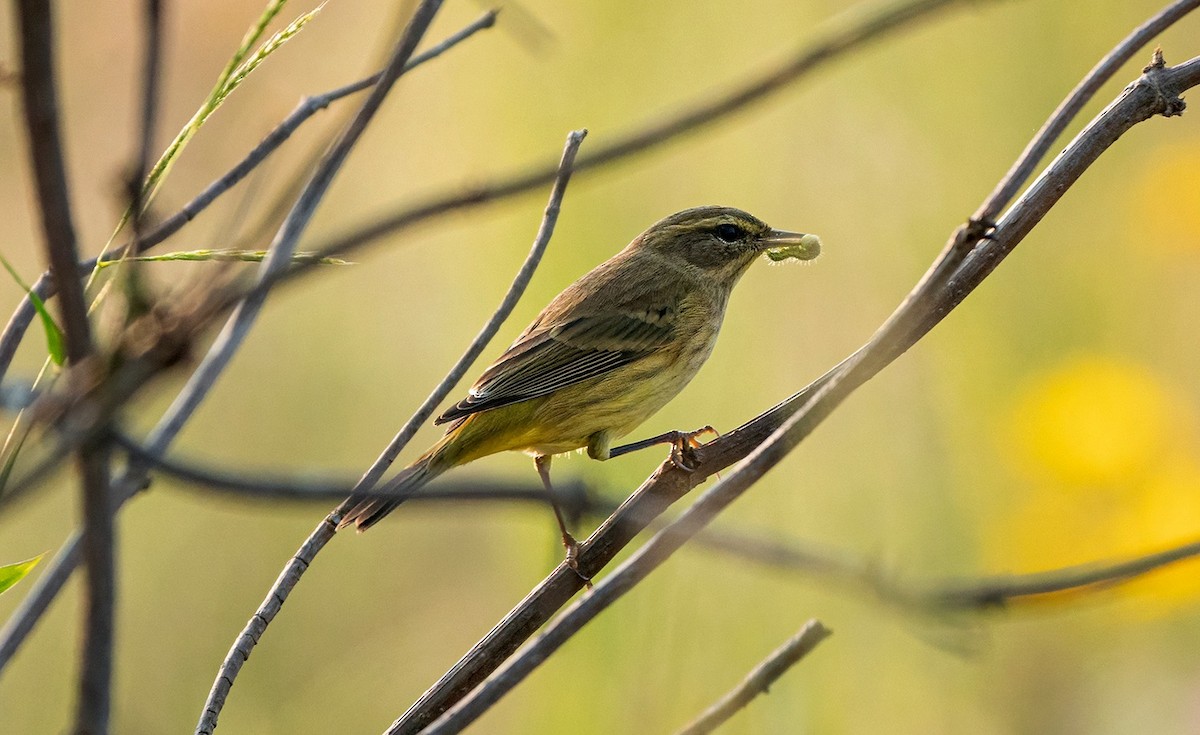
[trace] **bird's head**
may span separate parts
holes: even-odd
[[[775,260],[786,258],[810,260],[820,254],[820,241],[815,235],[777,230],[747,212],[731,207],[703,206],[677,212],[654,224],[631,243],[629,248],[650,251],[720,285],[732,287],[756,257],[766,252]]]

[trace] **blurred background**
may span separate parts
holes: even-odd
[[[1153,551],[1200,536],[1198,277],[1200,273],[1200,132],[1193,113],[1141,124],[1109,151],[996,273],[927,339],[855,394],[807,442],[720,518],[716,527],[843,554],[914,585],[988,574],[1029,572]],[[1160,7],[1161,0],[1101,0],[1080,4],[1025,0],[971,5],[888,39],[714,127],[572,181],[553,242],[526,296],[484,357],[495,356],[554,294],[665,214],[699,204],[739,205],[779,227],[821,234],[826,253],[811,266],[753,267],[735,294],[717,350],[694,383],[631,438],[706,424],[728,431],[791,394],[864,342],[987,193],[1061,98],[1118,40]],[[836,634],[721,732],[1194,732],[1200,729],[1200,580],[1190,563],[1116,589],[982,615],[938,619],[900,611],[841,585],[691,546],[588,627],[472,729],[477,733],[670,733],[700,711],[812,616]],[[404,203],[557,157],[569,129],[588,126],[584,152],[682,106],[730,88],[856,12],[839,2],[521,2],[487,31],[401,81],[323,202],[307,245]],[[251,471],[358,476],[455,360],[503,295],[537,228],[547,192],[540,191],[405,232],[274,295],[250,339],[173,449],[180,456]],[[549,571],[562,555],[551,513],[536,506],[410,504],[370,534],[338,536],[313,565],[241,675],[220,722],[229,733],[380,732]],[[330,505],[250,502],[160,482],[120,513],[120,596],[114,732],[190,732],[226,650],[283,566]],[[119,184],[135,143],[140,2],[57,3],[65,136],[79,235],[89,254],[102,247],[120,214]],[[373,72],[408,4],[336,0],[237,90],[190,144],[154,204],[169,214],[234,163],[303,97]],[[78,575],[0,679],[0,731],[62,733],[73,713],[80,596]],[[264,4],[259,0],[169,3],[159,151],[192,114]],[[221,247],[247,232],[356,102],[342,101],[303,128],[268,165],[159,250]],[[15,85],[0,89],[0,219],[6,224],[2,252],[29,282],[44,268]],[[55,550],[77,522],[77,486],[63,474],[0,516],[0,563]],[[616,501],[632,490],[666,455],[656,449],[602,464],[581,457],[555,463],[558,478],[582,478]],[[514,454],[478,461],[460,476],[537,481],[529,458]],[[1169,64],[1200,54],[1200,18],[1188,18],[1160,40]],[[455,0],[437,17],[426,46],[467,24],[486,6]],[[165,381],[129,413],[131,426],[149,428],[182,381]],[[41,335],[32,329],[12,373],[31,377],[45,358]],[[157,264],[150,269],[165,286],[205,274],[208,264]],[[1140,72],[1147,50],[1096,97],[1086,121]],[[0,13],[0,62],[18,67],[13,17]],[[31,586],[29,579],[0,598],[6,618]],[[0,304],[16,307],[21,290],[0,277]],[[404,454],[413,457],[439,434],[428,426]],[[298,0],[280,16],[289,19],[314,7]]]

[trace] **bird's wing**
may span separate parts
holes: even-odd
[[[525,334],[488,368],[472,388],[466,398],[440,416],[434,423],[442,424],[482,411],[528,400],[607,373],[653,352],[669,342],[673,334],[675,309],[666,306],[644,310],[615,312],[577,317],[553,326],[539,326]]]

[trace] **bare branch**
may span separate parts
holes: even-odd
[[[1058,600],[1068,595],[1091,593],[1110,588],[1175,564],[1200,557],[1200,540],[1116,562],[1088,563],[1028,574],[1002,574],[927,582],[915,584],[882,571],[870,560],[858,560],[848,554],[799,545],[791,541],[767,538],[752,533],[706,528],[694,541],[704,547],[741,559],[805,576],[813,576],[850,586],[853,590],[898,607],[901,611],[928,614],[985,612],[1001,609],[1010,610],[1014,606]]]
[[[207,187],[179,211],[167,218],[151,231],[135,238],[131,242],[103,253],[99,256],[79,263],[77,273],[83,277],[93,271],[98,261],[116,259],[127,253],[139,254],[163,242],[190,222],[219,197],[239,183],[273,153],[308,119],[334,102],[376,84],[383,72],[377,72],[371,76],[325,93],[306,98],[235,166]],[[36,314],[31,300],[26,296],[13,314],[0,337],[0,380],[5,376],[23,336]],[[415,56],[406,64],[402,73],[406,73],[420,65],[437,57],[481,30],[493,27],[498,11],[490,9],[473,22],[428,50]],[[42,274],[31,287],[32,291],[45,301],[58,293],[48,272]]]
[[[587,130],[577,130],[568,136],[544,216],[530,252],[498,308],[464,354],[359,481],[353,494],[321,522],[289,562],[259,608],[235,641],[219,671],[196,731],[198,735],[208,735],[215,729],[217,718],[240,669],[292,590],[315,557],[333,535],[345,509],[364,497],[364,492],[372,489],[395,458],[437,406],[454,387],[510,314],[526,288],[551,238],[579,148]]]
[[[943,250],[889,321],[879,331],[880,336],[900,328],[900,324],[912,314],[931,312],[931,301],[936,298],[939,284],[945,283],[979,243],[990,237],[996,215],[1009,204],[1054,142],[1101,86],[1109,80],[1121,66],[1157,35],[1200,5],[1200,0],[1177,0],[1131,32],[1098,62],[1055,109],[1006,174],[967,222],[952,233]]]
[[[766,694],[772,684],[832,633],[816,619],[809,621],[803,628],[751,671],[738,686],[727,693],[691,723],[681,730],[678,735],[705,735],[717,729],[760,694]]]
[[[526,289],[549,243],[556,225],[566,187],[574,170],[576,155],[587,132],[585,128],[569,134],[560,162],[549,200],[531,250],[497,309],[460,358],[393,439],[385,450],[359,482],[356,493],[373,487],[410,440],[462,378],[509,316]],[[354,494],[342,504],[339,512],[355,504],[360,498]]]
[[[135,242],[140,239],[144,205],[142,184],[150,164],[153,144],[153,136],[158,108],[158,93],[162,48],[162,13],[161,0],[145,0],[145,59],[143,64],[141,117],[133,169],[130,173],[131,215]]]
[[[61,309],[70,374],[77,381],[86,380],[93,348],[84,290],[74,274],[78,258],[59,129],[59,114],[54,71],[52,14],[48,0],[28,0],[18,3],[23,71],[23,96],[26,127],[52,278],[62,284]],[[112,669],[115,583],[114,560],[114,533],[109,495],[107,451],[103,445],[81,445],[76,456],[81,478],[84,524],[83,547],[87,573],[84,631],[75,732],[100,734],[108,732]]]
[[[159,471],[175,479],[200,488],[257,500],[315,502],[339,501],[354,492],[358,484],[347,479],[304,479],[232,472],[153,454],[139,443],[122,434],[116,434],[113,441],[148,471]],[[412,497],[412,501],[453,501],[526,501],[549,505],[553,500],[540,485],[534,486],[527,483],[509,483],[493,480],[481,481],[451,480],[441,480]],[[594,498],[586,483],[575,480],[556,484],[556,495],[560,495],[564,512],[580,515],[609,514],[616,504]],[[385,486],[360,490],[363,496],[384,498],[405,497]]]
[[[82,285],[73,276],[78,258],[59,129],[59,112],[53,64],[53,35],[51,9],[48,0],[26,0],[18,4],[23,72],[23,109],[44,234],[52,278],[62,282],[61,309],[68,359],[75,364],[82,362],[92,351],[91,332]]]
[[[914,311],[909,305],[919,302],[910,295],[867,345],[793,399],[697,450],[699,467],[691,476],[667,462],[614,516],[646,495],[670,500],[712,473],[725,467],[727,459],[744,456],[731,473],[703,494],[690,508],[650,540],[578,602],[569,608],[518,656],[497,671],[498,666],[553,613],[552,601],[570,597],[581,585],[562,564],[388,731],[394,733],[422,731],[427,734],[456,732],[473,721],[587,623],[653,571],[796,446],[854,390],[914,344],[967,296],[1030,231],[1099,155],[1132,126],[1155,115],[1175,115],[1182,109],[1178,94],[1200,82],[1199,57],[1172,69],[1151,68],[1087,126],[998,223],[990,242],[966,260],[945,286],[924,278],[917,289],[936,288],[940,294],[928,310]],[[582,571],[590,577],[598,570],[597,561],[607,556],[616,524],[605,524],[582,546],[578,560]],[[436,725],[425,729],[429,714],[462,696],[480,675],[496,671],[478,690],[446,712]],[[775,426],[765,442],[746,440]]]
[[[923,592],[902,594],[899,598],[904,603],[914,602],[930,611],[973,611],[1002,608],[1014,602],[1022,603],[1036,601],[1050,595],[1087,592],[1125,582],[1175,563],[1200,556],[1200,540],[1154,553],[1110,564],[1085,564],[1032,574],[996,576],[977,580],[965,580],[937,585]]]

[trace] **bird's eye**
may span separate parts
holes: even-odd
[[[724,223],[715,227],[714,232],[718,238],[727,243],[732,243],[738,241],[744,237],[745,233],[742,228],[734,224]]]

